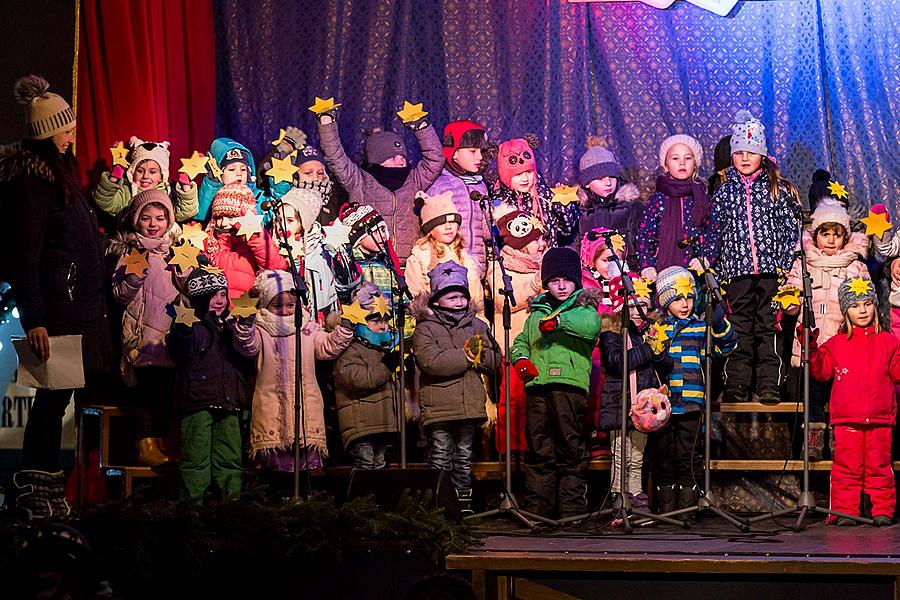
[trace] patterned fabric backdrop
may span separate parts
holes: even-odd
[[[728,130],[733,114],[747,107],[765,123],[771,152],[804,193],[814,168],[827,167],[860,201],[896,204],[900,175],[897,115],[900,105],[900,0],[811,0],[742,2],[725,18],[683,2],[661,11],[640,3],[569,4],[562,0],[527,2],[504,0],[325,0],[298,2],[291,0],[221,0],[215,3],[217,47],[217,130],[263,152],[282,126],[294,124],[315,136],[313,116],[307,110],[316,95],[344,103],[338,121],[349,153],[359,155],[363,127],[401,127],[394,113],[405,99],[422,102],[439,131],[448,120],[465,117],[484,122],[495,141],[533,132],[542,137],[541,165],[549,181],[572,181],[588,134],[604,137],[625,166],[635,169],[642,185],[649,189],[658,170],[658,144],[671,133],[689,133],[704,145],[703,174],[711,172],[713,146]]]

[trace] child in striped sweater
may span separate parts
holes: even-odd
[[[667,352],[675,363],[668,380],[672,413],[668,426],[659,431],[651,433],[648,442],[653,460],[653,479],[657,485],[658,511],[662,513],[696,505],[699,495],[698,482],[702,480],[700,424],[705,394],[704,371],[706,332],[706,323],[692,314],[696,292],[693,276],[686,268],[673,266],[660,271],[656,283],[657,304],[668,315],[652,330],[655,335],[650,344],[656,353]],[[712,352],[722,356],[730,354],[737,346],[737,337],[721,306],[715,306],[712,321]]]

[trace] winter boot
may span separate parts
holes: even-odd
[[[141,439],[138,443],[138,463],[143,466],[154,467],[160,466],[171,462],[171,459],[162,452],[159,438],[148,437]]]
[[[31,521],[45,520],[53,517],[53,508],[50,501],[51,489],[54,483],[54,479],[57,474],[43,471],[31,470],[17,471],[13,476],[10,488],[11,494],[15,499],[15,508],[23,519]]]
[[[460,512],[463,517],[474,515],[474,511],[472,507],[473,492],[472,489],[460,489],[456,490]]]
[[[68,517],[71,513],[71,509],[67,501],[65,492],[66,484],[66,478],[63,471],[52,473],[53,478],[49,487],[49,500],[52,511],[52,518],[57,519],[63,519]]]
[[[776,405],[780,403],[780,397],[779,392],[777,388],[773,389],[767,389],[759,391],[758,395],[758,399],[761,404],[768,405]]]
[[[696,486],[689,484],[683,484],[680,488],[678,499],[678,508],[683,509],[693,507],[697,505],[699,500],[699,491]],[[684,522],[694,522],[696,519],[696,511],[684,513],[677,517]]]
[[[672,485],[656,486],[657,514],[662,514],[669,513],[676,510],[677,506],[676,501],[676,486]]]
[[[730,386],[725,388],[722,398],[722,402],[727,403],[735,403],[748,402],[750,398],[749,390],[746,386],[738,385]]]
[[[810,422],[807,434],[808,452],[809,460],[813,462],[821,461],[823,458],[825,442],[826,428],[826,423]]]
[[[891,516],[885,515],[876,515],[873,520],[873,525],[876,527],[880,527],[889,526],[893,524],[893,520]]]

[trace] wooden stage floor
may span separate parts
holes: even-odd
[[[468,554],[447,556],[447,569],[471,572],[473,582],[481,598],[565,600],[600,598],[650,599],[689,598],[716,600],[753,598],[782,599],[900,599],[900,525],[885,528],[825,526],[821,520],[811,521],[805,531],[796,533],[786,528],[794,519],[784,518],[755,524],[751,533],[744,534],[713,516],[706,515],[690,530],[667,525],[637,529],[631,535],[594,521],[571,529],[532,533],[513,527],[512,521],[499,517],[481,522],[487,535],[482,546],[473,548]]]

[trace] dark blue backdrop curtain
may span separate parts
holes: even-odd
[[[215,4],[217,44],[217,130],[263,152],[282,126],[294,124],[315,136],[312,114],[306,111],[314,96],[333,97],[344,105],[338,120],[346,146],[357,155],[365,126],[400,127],[394,113],[405,98],[423,103],[439,129],[451,118],[471,118],[486,124],[494,141],[533,132],[542,137],[541,165],[550,181],[572,180],[588,134],[599,134],[647,188],[658,171],[658,144],[671,133],[690,133],[704,145],[703,173],[712,171],[712,149],[719,138],[728,134],[732,116],[740,107],[752,110],[766,125],[770,151],[803,191],[815,167],[829,168],[864,204],[884,200],[893,206],[900,184],[897,113],[900,103],[900,0],[810,0],[741,2],[728,17],[721,17],[684,2],[669,10],[658,10],[640,3],[569,4],[561,0],[538,2],[495,0],[321,0],[307,3],[294,0],[218,0]]]

